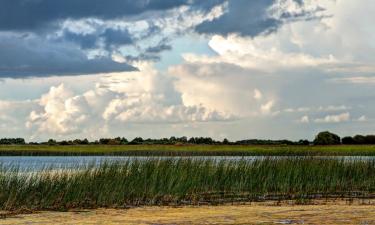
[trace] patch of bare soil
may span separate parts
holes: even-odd
[[[280,203],[271,201],[267,202],[214,206],[195,206],[173,207],[144,207],[128,209],[103,209],[65,212],[38,212],[30,214],[9,215],[0,220],[0,224],[108,224],[149,225],[166,224],[170,225],[213,224],[364,224],[375,224],[375,202],[368,200],[358,200],[354,201],[339,200],[335,201],[315,201],[307,205],[297,205],[291,202],[286,202]]]

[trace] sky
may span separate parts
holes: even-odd
[[[0,137],[22,137],[29,141],[41,141],[53,138],[58,140],[81,138],[97,139],[102,137],[153,138],[176,136],[209,136],[219,140],[226,138],[233,140],[256,138],[271,139],[312,139],[318,131],[329,130],[342,136],[346,135],[375,133],[375,14],[375,1],[371,0],[139,0],[67,0],[61,1],[39,0],[1,0],[0,5]]]

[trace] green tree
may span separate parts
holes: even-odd
[[[355,144],[356,144],[355,139],[354,141],[353,137],[349,136],[342,138],[342,144],[348,145]]]
[[[316,145],[334,145],[341,144],[340,137],[337,135],[328,131],[323,131],[325,132],[320,132],[315,138],[313,142],[315,146]]]
[[[57,143],[57,141],[53,139],[49,139],[47,142],[48,145],[56,145]]]
[[[353,137],[355,144],[365,144],[366,142],[366,137],[362,135],[356,135]]]

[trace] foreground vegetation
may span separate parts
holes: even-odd
[[[329,160],[306,158],[294,159],[281,159],[277,160],[267,159],[253,162],[247,161],[222,161],[182,159],[176,160],[159,160],[153,159],[142,161],[131,161],[118,164],[104,164],[98,168],[90,167],[83,170],[67,172],[46,171],[37,173],[29,173],[19,172],[15,169],[11,170],[0,169],[0,210],[32,209],[64,210],[74,208],[125,207],[142,205],[185,204],[196,204],[204,202],[213,203],[219,203],[231,201],[254,201],[268,199],[306,199],[320,197],[338,197],[342,196],[357,197],[371,197],[375,192],[375,161],[354,161],[346,162],[338,160]]]
[[[62,146],[38,145],[0,145],[0,156],[74,156],[97,155],[139,156],[375,156],[375,145],[348,145],[326,146],[301,146],[279,145],[84,145]]]
[[[352,201],[340,200],[323,200],[314,200],[309,204],[294,204],[290,201],[286,202],[264,201],[266,202],[253,202],[250,204],[224,204],[213,207],[204,205],[197,207],[186,206],[176,207],[140,207],[128,209],[116,209],[72,210],[65,212],[55,212],[47,211],[19,216],[14,216],[8,215],[5,220],[1,220],[1,224],[5,225],[26,224],[52,224],[56,225],[63,224],[98,224],[139,225],[162,224],[219,225],[245,225],[296,224],[358,224],[365,225],[374,224],[375,220],[374,200],[356,200]]]

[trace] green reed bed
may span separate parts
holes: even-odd
[[[375,145],[347,145],[325,146],[304,146],[282,145],[81,145],[61,146],[39,145],[0,145],[0,156],[74,156],[97,155],[135,156],[259,156],[347,156],[375,156]]]
[[[116,207],[125,207],[142,205],[181,204],[218,203],[232,201],[252,201],[270,198],[290,199],[303,198],[353,196],[359,194],[363,197],[370,197],[375,191],[375,161],[356,161],[348,162],[335,160],[313,159],[284,159],[276,160],[270,159],[255,161],[223,161],[180,159],[133,161],[118,164],[104,164],[99,167],[89,167],[79,171],[51,172],[47,170],[36,173],[26,173],[15,170],[0,169],[0,209],[5,210],[29,209],[34,210],[38,209],[63,210],[74,208]]]

